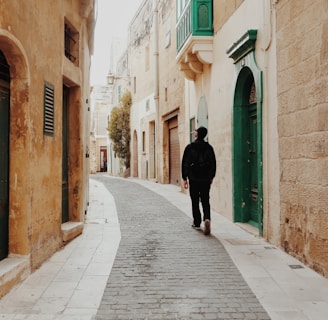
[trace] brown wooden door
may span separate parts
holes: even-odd
[[[179,143],[178,128],[178,124],[177,117],[176,117],[169,121],[169,180],[170,184],[179,185],[180,185],[180,158]]]

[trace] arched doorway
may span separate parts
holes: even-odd
[[[243,67],[240,71],[238,77],[235,90],[233,114],[233,177],[234,185],[233,189],[234,193],[234,222],[246,222],[258,228],[261,234],[263,228],[262,221],[263,217],[262,206],[263,201],[262,180],[262,139],[261,110],[262,106],[260,96],[257,91],[259,87],[259,81],[257,84],[252,70],[248,67]]]
[[[9,148],[10,116],[10,72],[8,63],[2,51],[0,51],[0,261],[8,256],[9,244],[9,156],[10,152]]]

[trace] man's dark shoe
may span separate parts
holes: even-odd
[[[209,235],[211,232],[211,224],[209,219],[207,219],[206,218],[205,223],[204,235]]]
[[[192,228],[193,228],[197,230],[200,230],[201,229],[200,226],[198,226],[194,224],[193,223]]]

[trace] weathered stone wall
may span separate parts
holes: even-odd
[[[324,0],[306,0],[302,1],[294,0],[277,2],[277,34],[278,90],[279,112],[278,119],[279,141],[279,152],[281,169],[280,178],[281,214],[281,246],[289,253],[295,256],[326,276],[328,275],[328,131],[328,44],[327,40],[328,22],[328,2]]]
[[[176,0],[162,0],[158,2],[158,23],[159,27],[158,31],[159,49],[158,47],[159,55],[159,124],[160,148],[158,148],[159,161],[158,166],[159,170],[158,179],[160,183],[169,183],[169,176],[171,168],[169,166],[169,134],[165,128],[165,121],[168,121],[178,112],[178,117],[180,157],[181,157],[185,146],[183,137],[185,128],[189,131],[189,122],[185,123],[184,81],[185,81],[183,72],[181,72],[179,66],[176,61]]]
[[[69,136],[70,187],[69,185],[70,220],[83,221],[87,203],[87,162],[86,158],[88,127],[85,123],[88,118],[89,76],[90,53],[93,49],[89,47],[93,36],[92,17],[93,0],[90,0],[90,6],[77,0],[71,1],[62,0],[34,1],[5,0],[0,2],[0,49],[4,54],[10,66],[11,83],[10,102],[10,173],[9,254],[30,255],[30,264],[32,269],[36,268],[62,246],[62,200],[61,196],[62,186],[62,109],[63,83],[70,87],[71,92],[69,113],[71,118]],[[79,33],[79,61],[74,65],[64,56],[64,18],[68,19]],[[44,103],[44,81],[54,85],[54,113],[54,136],[48,136],[43,133]]]

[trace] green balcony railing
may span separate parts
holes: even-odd
[[[213,0],[190,0],[187,4],[178,18],[176,31],[177,33],[177,51],[179,52],[189,37],[194,36],[213,36]]]

